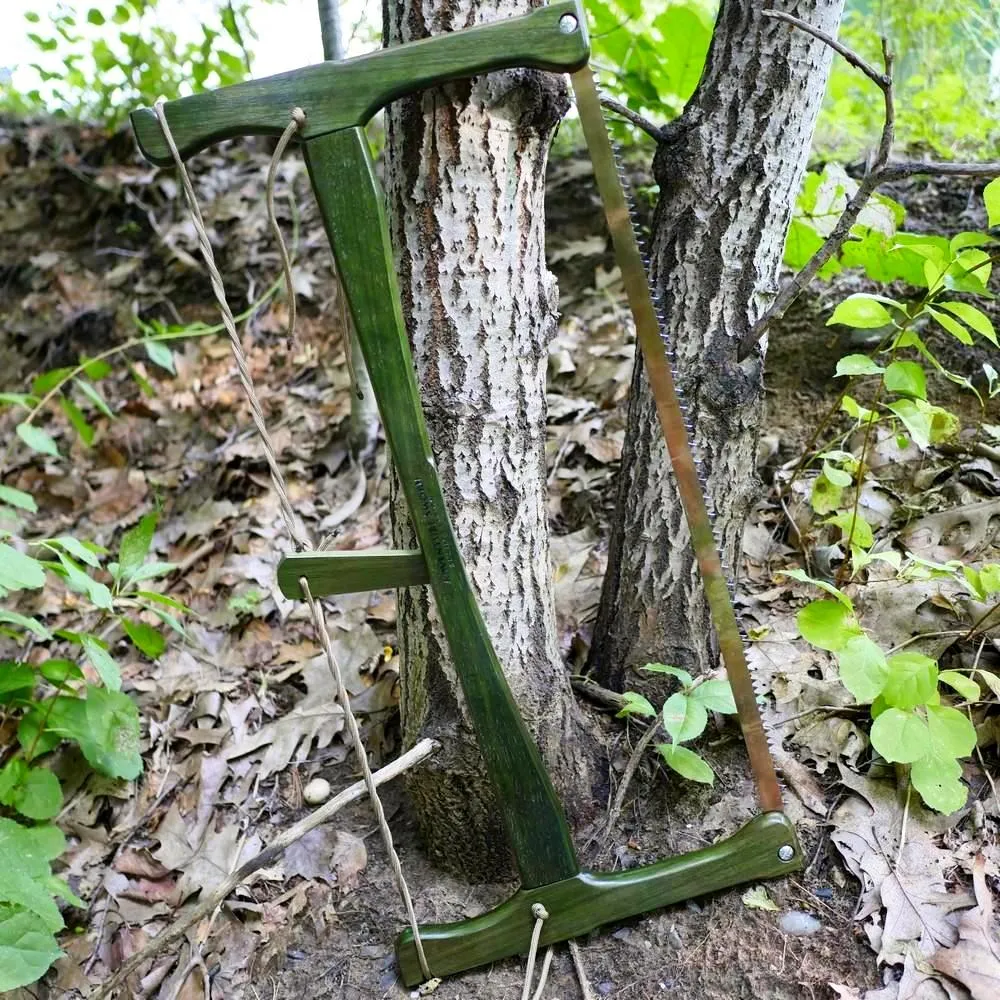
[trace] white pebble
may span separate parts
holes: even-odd
[[[817,918],[808,913],[792,910],[783,915],[780,922],[780,928],[785,933],[793,935],[813,935],[822,929],[822,924]]]
[[[322,778],[314,778],[306,784],[303,790],[303,798],[306,803],[310,805],[317,805],[323,803],[330,797],[331,791],[331,787],[328,781]]]

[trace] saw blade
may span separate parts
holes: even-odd
[[[720,650],[732,690],[756,785],[759,804],[763,811],[783,811],[781,791],[745,653],[744,636],[735,613],[730,585],[723,564],[701,478],[691,447],[691,433],[672,369],[665,330],[655,303],[623,179],[604,120],[596,82],[589,66],[570,74],[578,110],[633,319],[648,378],[704,586],[711,617],[718,636]]]

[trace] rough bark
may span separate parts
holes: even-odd
[[[667,334],[674,349],[678,381],[686,398],[707,491],[715,507],[717,533],[728,565],[737,566],[744,520],[760,492],[754,461],[763,408],[763,359],[766,343],[742,364],[736,361],[738,339],[775,294],[784,239],[805,165],[831,61],[831,51],[816,39],[763,15],[763,9],[777,6],[835,35],[845,0],[723,0],[702,80],[682,116],[668,127],[654,159],[654,174],[661,192],[653,223],[651,275],[663,309]],[[591,662],[598,677],[610,687],[636,685],[628,671],[647,662],[667,662],[699,673],[716,666],[718,655],[701,586],[641,363],[637,363],[633,378],[617,508]]]
[[[386,190],[405,313],[437,466],[460,545],[490,633],[514,695],[569,809],[590,802],[590,766],[581,722],[558,651],[549,564],[544,453],[546,347],[555,330],[556,286],[544,263],[544,173],[550,136],[568,104],[563,82],[555,76],[515,70],[455,84],[396,103],[387,114]],[[402,714],[406,742],[433,735],[444,749],[408,784],[427,848],[434,859],[471,877],[493,877],[510,871],[507,848],[431,595],[425,587],[400,594],[400,633],[403,663]],[[405,0],[384,7],[386,39],[390,45],[527,11],[528,0],[444,3],[439,0]],[[404,503],[398,493],[393,514],[397,544],[411,544]]]

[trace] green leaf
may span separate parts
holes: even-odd
[[[157,513],[150,513],[143,516],[137,525],[125,532],[122,538],[119,551],[119,579],[128,580],[134,577],[144,562],[149,551],[157,521]]]
[[[741,901],[747,908],[768,911],[776,911],[779,909],[777,905],[770,897],[765,887],[761,886],[757,886],[749,889],[741,896]]]
[[[680,680],[682,684],[685,688],[693,686],[694,680],[693,676],[688,672],[678,667],[659,663],[649,663],[642,667],[644,671],[672,676]]]
[[[927,753],[929,737],[927,723],[912,711],[904,711],[898,708],[888,708],[874,720],[870,734],[871,744],[888,762],[910,763],[919,759]]]
[[[95,435],[94,428],[90,425],[82,411],[70,398],[63,396],[59,399],[60,405],[83,444],[89,447],[92,443]]]
[[[853,604],[850,598],[829,582],[811,577],[804,571],[798,568],[780,570],[781,574],[797,581],[811,584],[830,594],[847,609],[853,612]]]
[[[670,768],[687,779],[710,785],[714,785],[714,773],[709,765],[696,753],[685,747],[666,743],[658,744],[656,748]]]
[[[957,758],[971,754],[976,745],[977,737],[975,728],[966,714],[950,706],[938,705],[927,705],[927,721],[932,747],[932,752],[940,756],[949,755]]]
[[[662,715],[664,728],[675,743],[682,743],[695,738],[702,733],[707,723],[707,711],[702,703],[683,693],[677,692],[669,697],[663,706]]]
[[[35,589],[43,587],[45,582],[45,574],[43,566],[35,559],[22,553],[5,543],[0,543],[0,592],[27,589]]]
[[[861,329],[879,328],[891,324],[892,318],[885,306],[873,296],[865,293],[854,293],[838,304],[826,325],[840,324]]]
[[[926,376],[923,368],[919,363],[910,361],[896,361],[891,363],[885,371],[884,380],[885,387],[891,391],[926,400]]]
[[[50,870],[49,862],[65,850],[65,838],[53,827],[25,827],[9,819],[0,818],[0,872],[4,873],[0,881],[0,902],[20,907],[36,915],[50,932],[61,930],[64,925],[62,917],[49,889]],[[6,963],[0,963],[0,975],[6,971]],[[62,845],[53,853],[54,845]]]
[[[999,346],[995,329],[991,319],[983,312],[975,306],[965,302],[941,302],[941,308],[949,311],[960,319],[973,330],[988,340],[995,346]]]
[[[127,619],[122,619],[121,623],[126,633],[137,648],[148,657],[155,660],[164,652],[166,641],[161,633],[153,627],[140,621],[134,621]],[[656,714],[654,709],[651,714]]]
[[[1000,564],[994,563],[989,563],[982,566],[979,575],[980,583],[984,592],[988,597],[1000,591]]]
[[[836,655],[841,679],[858,703],[864,704],[871,703],[881,692],[889,675],[885,657],[880,647],[866,635],[853,636]]]
[[[653,705],[641,694],[633,691],[627,691],[622,693],[623,705],[615,717],[623,717],[633,715],[637,715],[649,717],[657,715],[657,711]]]
[[[78,741],[86,759],[97,770],[110,777],[133,780],[142,772],[142,760],[139,752],[140,740],[140,723],[137,709],[129,697],[123,693],[94,686],[88,686],[85,705],[86,731]]]
[[[21,907],[0,905],[0,993],[30,985],[38,981],[55,961],[63,955],[53,934],[39,916]]]
[[[939,681],[949,686],[967,701],[975,702],[981,698],[981,689],[976,681],[962,673],[950,670],[946,670],[939,673]]]
[[[26,394],[0,392],[0,406],[4,405],[17,406],[25,408],[30,408],[37,404],[38,398],[32,395]]]
[[[146,580],[164,576],[172,572],[177,568],[177,564],[157,561],[151,561],[144,564],[135,571],[127,581],[133,584]]]
[[[39,666],[39,671],[52,684],[59,686],[70,680],[81,680],[85,677],[79,666],[70,660],[60,658],[47,660]]]
[[[955,758],[947,755],[939,756],[929,753],[912,763],[910,774],[911,783],[921,796],[926,805],[947,815],[963,807],[967,799],[967,789],[961,781],[961,766]]]
[[[900,399],[888,405],[888,409],[894,413],[901,420],[915,443],[923,449],[931,444],[946,440],[958,433],[960,426],[957,416],[940,407],[930,405],[922,400]]]
[[[867,355],[861,354],[852,354],[839,359],[836,369],[835,376],[855,376],[881,374],[886,370]]]
[[[52,640],[52,633],[40,622],[36,618],[23,615],[16,612],[0,609],[0,624],[6,623],[18,626],[30,632],[43,641]]]
[[[858,546],[867,549],[875,543],[871,527],[862,515],[861,510],[855,511],[844,511],[827,518],[824,523],[831,524],[839,528],[842,533],[842,539],[847,545]]]
[[[147,340],[143,342],[147,354],[151,361],[172,374],[176,374],[172,352],[166,344],[155,340]]]
[[[986,185],[983,193],[985,206],[987,211],[988,225],[992,227],[1000,225],[1000,178],[995,178]]]
[[[59,552],[58,556],[60,564],[65,572],[66,582],[76,591],[86,595],[97,608],[108,611],[113,610],[113,599],[110,591],[106,585],[95,580],[63,552]]]
[[[862,406],[851,396],[845,395],[841,401],[841,409],[851,417],[860,423],[873,423],[878,421],[878,414],[874,411]]]
[[[840,508],[843,496],[843,487],[835,483],[827,474],[828,466],[824,464],[823,471],[813,482],[809,498],[810,505],[815,512],[820,515],[827,514]]]
[[[24,778],[18,785],[8,803],[23,815],[34,820],[46,820],[55,816],[62,807],[63,800],[62,791],[58,780],[52,772],[42,767],[27,768]]]
[[[62,368],[53,369],[35,378],[32,384],[32,390],[35,395],[42,396],[62,383],[74,370],[69,367],[60,367]]]
[[[949,314],[940,311],[928,305],[927,311],[938,323],[942,328],[962,343],[968,346],[973,344],[973,339],[971,335],[965,327]]]
[[[933,700],[937,692],[938,666],[934,660],[918,652],[902,652],[889,657],[886,661],[889,673],[881,693],[888,705],[898,709],[908,710],[920,705],[927,705]]]
[[[691,697],[698,701],[708,710],[728,714],[735,714],[737,710],[730,684],[727,680],[708,680],[695,687],[691,693]]]
[[[844,488],[850,487],[853,482],[853,476],[848,472],[835,466],[824,460],[822,467],[822,473],[835,487]]]
[[[0,702],[6,696],[16,692],[32,691],[35,681],[35,673],[30,665],[9,660],[0,661]]]
[[[51,544],[56,545],[93,568],[100,568],[99,554],[106,552],[103,548],[92,543],[84,543],[71,536],[63,535],[50,540]]]
[[[107,688],[113,691],[121,690],[121,676],[118,666],[105,647],[95,636],[85,635],[82,638],[82,644],[88,658]]]
[[[805,640],[816,647],[835,652],[843,648],[851,638],[863,634],[851,610],[838,601],[828,600],[817,600],[809,603],[799,611],[796,618],[800,633]]]
[[[78,378],[75,383],[80,389],[94,404],[102,414],[113,420],[114,415],[107,403],[96,388],[86,380]]]
[[[15,429],[17,434],[28,447],[37,452],[50,455],[54,457],[59,457],[59,450],[53,438],[46,432],[26,422],[21,422]]]
[[[0,485],[0,502],[5,503],[20,509],[26,510],[32,513],[37,512],[37,505],[33,497],[29,493],[4,485]]]

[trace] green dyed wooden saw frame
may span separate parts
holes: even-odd
[[[586,65],[590,54],[584,14],[577,0],[561,0],[518,17],[458,31],[341,62],[323,64],[166,103],[164,113],[184,158],[225,137],[282,133],[295,106],[303,108],[307,121],[300,135],[307,167],[371,378],[387,440],[408,505],[419,549],[365,553],[317,552],[285,557],[278,570],[279,586],[287,597],[300,598],[303,576],[314,596],[430,584],[520,875],[522,887],[510,900],[482,916],[456,923],[421,927],[421,937],[432,975],[441,977],[528,950],[533,925],[532,904],[541,902],[551,914],[540,935],[542,944],[575,938],[600,926],[707,892],[785,873],[802,865],[794,828],[782,812],[764,812],[721,843],[635,870],[606,874],[580,870],[563,810],[539,754],[514,701],[481,616],[446,509],[429,442],[404,323],[385,212],[363,126],[377,110],[399,97],[449,80],[516,66],[571,73]],[[169,165],[172,160],[153,110],[140,108],[130,116],[141,150],[154,164]],[[423,978],[409,929],[397,939],[396,951],[403,982],[412,986]]]

